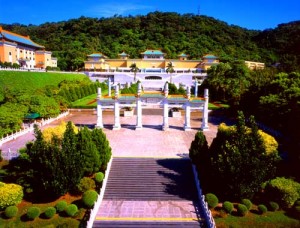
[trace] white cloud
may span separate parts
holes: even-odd
[[[110,3],[105,3],[100,5],[92,6],[94,7],[90,9],[90,13],[94,14],[94,16],[101,17],[110,17],[116,15],[121,15],[136,14],[140,13],[138,11],[146,10],[150,10],[154,7],[147,5],[136,4],[123,2],[124,3],[116,2],[108,2]]]

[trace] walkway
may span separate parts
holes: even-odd
[[[112,164],[105,192],[104,199],[97,215],[94,227],[191,227],[200,227],[201,221],[201,217],[198,213],[197,196],[197,191],[194,182],[190,159],[171,158],[173,159],[163,158],[159,159],[149,158],[114,158]]]

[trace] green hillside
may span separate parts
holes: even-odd
[[[12,90],[19,90],[34,91],[38,89],[42,88],[46,86],[57,86],[61,82],[65,80],[68,81],[81,80],[79,81],[86,80],[90,81],[87,76],[82,74],[69,74],[59,73],[37,72],[27,72],[7,71],[0,71],[0,88],[2,91],[7,89]]]

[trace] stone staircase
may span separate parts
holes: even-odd
[[[194,179],[190,159],[170,158],[161,158],[157,159],[153,158],[113,158],[113,160],[102,204],[99,211],[93,227],[152,227],[200,227],[202,223],[197,203],[197,190],[194,183]],[[118,212],[114,215],[113,209]],[[192,216],[190,216],[191,211],[194,211]],[[139,205],[139,209],[133,206]],[[130,210],[132,214],[127,215]],[[171,205],[175,205],[173,209]],[[154,210],[155,214],[151,214]],[[161,212],[157,213],[159,209]],[[174,214],[167,214],[170,212]]]

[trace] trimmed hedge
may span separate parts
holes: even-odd
[[[77,186],[78,191],[82,193],[86,191],[91,189],[95,189],[96,185],[95,186],[95,181],[92,179],[88,177],[83,177],[80,181],[78,185]]]
[[[209,193],[205,195],[205,199],[207,203],[209,208],[211,209],[215,208],[218,204],[219,201],[218,200],[217,196],[211,193]]]
[[[66,209],[67,205],[67,202],[63,200],[61,201],[59,201],[56,205],[55,207],[58,212],[62,212]]]
[[[12,218],[16,216],[18,212],[18,208],[15,206],[10,206],[6,208],[4,214],[5,212],[5,216],[8,218]]]
[[[0,209],[3,209],[9,207],[7,206],[12,206],[18,204],[22,201],[23,197],[23,190],[22,186],[15,184],[8,184],[1,182],[0,183]]]
[[[65,210],[66,214],[71,217],[75,216],[78,211],[78,209],[76,205],[74,204],[70,204],[70,206],[69,204]]]
[[[39,217],[41,212],[40,209],[41,208],[35,207],[30,207],[29,209],[28,207],[27,215],[28,219],[33,220],[38,217]]]
[[[243,204],[238,204],[237,209],[238,214],[241,216],[245,216],[248,212],[248,208]]]
[[[278,203],[271,201],[269,203],[269,210],[272,211],[276,211],[280,208],[279,207]]]
[[[50,207],[46,208],[46,209],[44,213],[46,217],[50,219],[51,218],[56,214],[56,209],[53,207]]]
[[[95,182],[98,183],[102,183],[102,182],[104,178],[104,174],[101,172],[99,172],[95,174]]]
[[[248,199],[242,199],[241,203],[245,205],[249,211],[252,207],[252,202]]]
[[[260,214],[263,214],[267,212],[267,207],[265,205],[261,204],[259,205],[258,206],[258,210]]]
[[[89,190],[85,192],[82,197],[82,201],[85,206],[89,208],[92,208],[97,200],[98,196],[98,193],[96,191],[92,190]]]
[[[225,201],[223,204],[223,208],[225,211],[226,212],[230,214],[232,213],[230,212],[232,212],[234,207],[232,203],[228,201]]]

